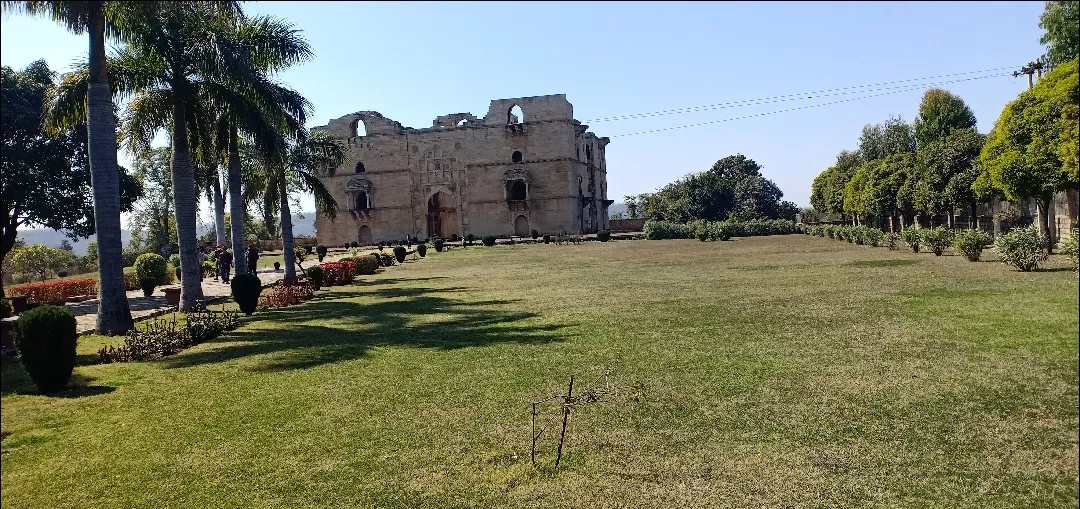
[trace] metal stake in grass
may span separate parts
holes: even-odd
[[[562,426],[554,468],[557,469],[561,459],[562,453],[568,421],[570,414],[570,407],[572,400],[572,394],[574,382],[574,378],[571,374],[568,391],[564,404],[564,408]]]

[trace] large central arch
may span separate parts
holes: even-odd
[[[458,232],[457,210],[455,201],[452,195],[445,191],[441,190],[431,196],[427,202],[427,213],[428,237],[435,237],[446,238]]]

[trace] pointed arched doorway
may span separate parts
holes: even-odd
[[[440,191],[428,198],[427,211],[428,237],[434,237],[447,238],[458,232],[457,212],[453,196],[444,191]]]
[[[369,245],[373,244],[372,237],[371,228],[367,225],[360,225],[358,232],[358,243],[361,245]]]
[[[515,218],[514,225],[514,231],[516,236],[522,237],[526,237],[530,235],[529,222],[528,218],[524,215],[519,215]]]

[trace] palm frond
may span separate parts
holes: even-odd
[[[153,89],[138,94],[130,101],[119,127],[119,139],[136,158],[152,147],[153,140],[160,129],[167,129],[172,125],[173,109],[176,97],[170,89]]]

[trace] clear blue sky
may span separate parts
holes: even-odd
[[[375,110],[410,127],[428,127],[437,115],[467,111],[483,117],[491,99],[566,93],[579,120],[688,107],[1022,65],[1042,54],[1038,24],[1043,2],[784,3],[780,2],[720,3],[488,3],[245,2],[248,14],[272,14],[292,21],[313,46],[317,58],[280,76],[314,103],[313,126],[358,110]],[[731,118],[857,97],[846,95],[619,121],[587,122],[598,136],[613,136],[607,152],[610,198],[653,190],[728,155],[741,153],[757,161],[790,201],[807,206],[811,181],[844,148],[854,148],[862,126],[898,114],[910,121],[916,113],[921,89],[803,110],[629,137],[615,135]],[[40,57],[61,70],[86,54],[87,38],[70,35],[49,21],[5,14],[2,23],[2,64],[19,68]],[[1026,78],[999,77],[943,85],[963,97],[974,110],[980,131],[987,132],[1005,104],[1026,87]],[[312,210],[309,197],[303,209]]]

